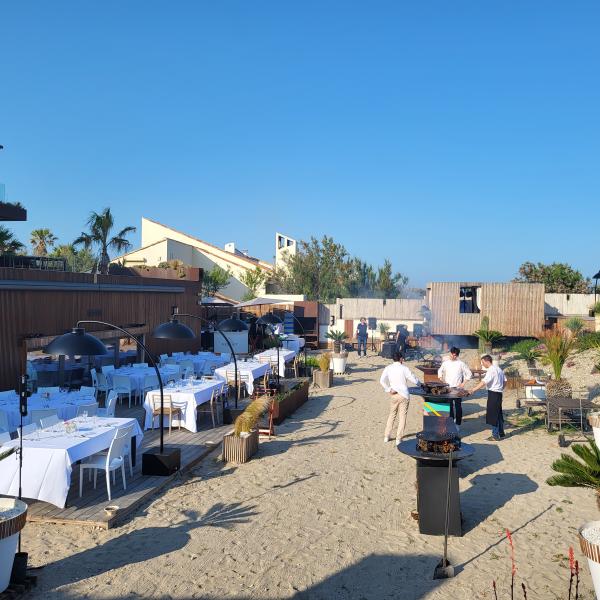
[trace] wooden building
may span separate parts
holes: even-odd
[[[203,309],[198,305],[201,289],[202,269],[195,269],[191,279],[163,279],[134,276],[102,275],[22,269],[0,268],[0,390],[15,388],[16,382],[25,369],[27,353],[42,349],[56,336],[68,331],[79,320],[99,320],[125,327],[137,336],[143,336],[151,352],[155,354],[174,351],[199,350],[200,339],[173,342],[152,339],[149,334],[155,326],[167,320],[174,305],[182,311],[200,315]],[[124,337],[112,330],[95,326],[85,327],[106,342]],[[191,319],[187,324],[199,335],[200,322]]]
[[[427,293],[427,304],[430,310],[429,323],[431,335],[448,336],[469,336],[480,327],[482,318],[486,315],[490,321],[490,328],[500,331],[504,336],[517,337],[537,336],[544,328],[544,284],[514,283],[437,282],[428,284]]]

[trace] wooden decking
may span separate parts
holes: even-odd
[[[142,445],[138,450],[137,461],[132,479],[127,468],[127,490],[123,490],[120,473],[117,474],[116,486],[112,486],[112,501],[108,501],[104,474],[98,474],[97,490],[93,490],[93,484],[89,481],[86,472],[83,490],[83,497],[79,498],[79,468],[74,465],[67,503],[67,507],[63,509],[47,503],[38,501],[29,501],[28,520],[32,522],[71,524],[102,527],[108,529],[123,521],[125,517],[140,507],[148,498],[177,478],[177,474],[166,477],[148,477],[141,474],[141,455],[145,449],[158,445],[158,430],[145,432]],[[172,446],[181,448],[181,472],[192,467],[208,454],[220,446],[224,433],[231,429],[231,425],[227,425],[192,433],[186,430],[173,430],[169,437],[165,432],[165,446]],[[104,509],[108,505],[119,505],[119,510],[115,516],[108,516]]]

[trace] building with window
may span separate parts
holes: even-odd
[[[242,300],[249,290],[242,280],[245,274],[256,269],[260,269],[268,274],[272,273],[274,268],[273,264],[252,256],[247,250],[242,250],[233,242],[229,242],[222,248],[193,236],[182,232],[165,225],[144,217],[141,224],[141,247],[116,258],[111,261],[125,267],[140,266],[153,266],[172,261],[180,261],[187,266],[202,268],[207,274],[216,266],[231,271],[231,276],[228,285],[220,292],[223,296],[235,300]],[[276,244],[275,251],[276,260],[281,260],[283,252],[296,252],[296,241],[278,232],[275,239]],[[256,291],[259,296],[263,296],[266,291],[264,286]]]

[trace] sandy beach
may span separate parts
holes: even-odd
[[[381,438],[389,403],[378,382],[381,370],[389,361],[374,356],[358,360],[353,354],[348,375],[336,378],[336,385],[327,391],[312,391],[310,400],[279,428],[275,438],[261,443],[258,455],[244,466],[223,465],[216,451],[121,526],[108,532],[75,526],[28,525],[23,532],[23,543],[38,571],[38,584],[30,598],[229,598],[387,599],[493,598],[492,581],[496,580],[500,599],[509,598],[510,570],[509,548],[503,532],[507,527],[514,535],[518,584],[526,582],[529,599],[568,598],[568,547],[573,546],[583,569],[580,599],[594,598],[586,561],[578,548],[577,527],[599,517],[593,492],[546,486],[551,462],[561,454],[556,437],[540,429],[507,427],[508,437],[499,443],[487,440],[489,432],[484,423],[484,396],[481,392],[464,403],[463,439],[476,447],[474,456],[461,462],[460,490],[466,533],[462,538],[449,538],[449,556],[458,573],[454,579],[436,582],[431,577],[442,552],[443,538],[421,535],[411,513],[416,508],[415,463]],[[421,400],[411,399],[407,435],[421,430]],[[514,423],[515,392],[508,392],[504,406]]]

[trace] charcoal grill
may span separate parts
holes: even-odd
[[[444,535],[445,523],[445,514],[448,477],[449,448],[452,447],[452,463],[450,487],[449,522],[449,535],[462,536],[462,524],[460,504],[458,462],[474,453],[474,447],[461,441],[455,424],[449,417],[424,417],[424,430],[414,438],[401,442],[398,446],[399,451],[416,460],[417,492],[417,507],[419,518],[419,533],[431,535]]]

